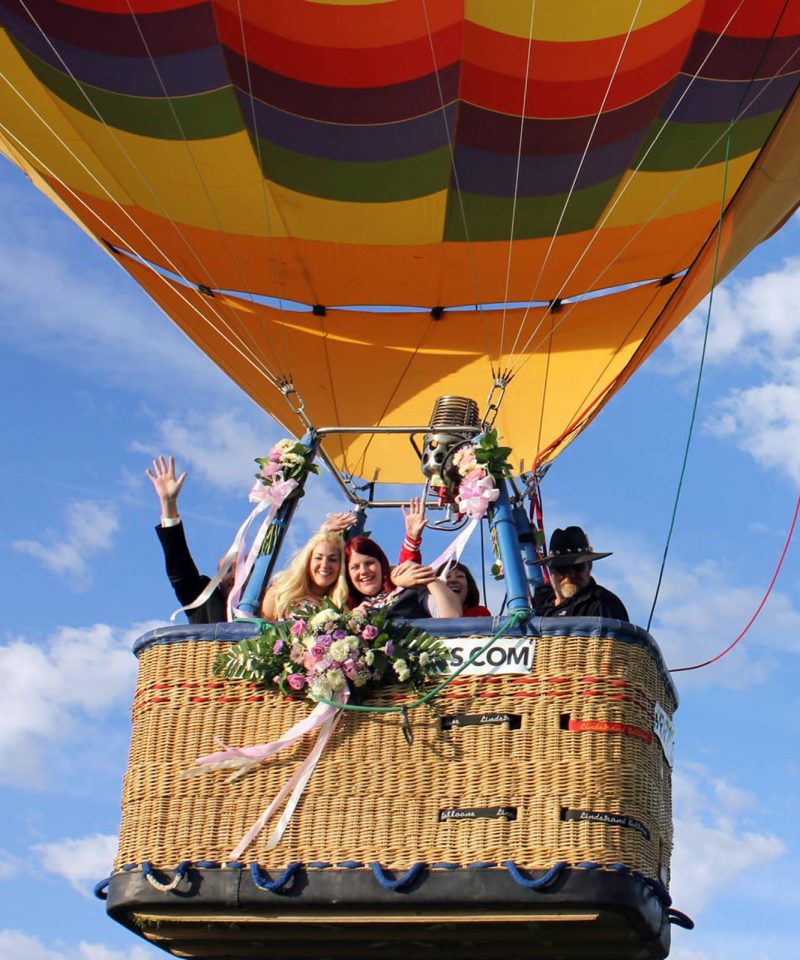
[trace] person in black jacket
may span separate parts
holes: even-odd
[[[208,576],[200,574],[189,551],[182,522],[177,507],[178,497],[187,475],[185,471],[176,477],[174,457],[153,459],[152,470],[147,469],[146,473],[158,495],[161,507],[161,522],[155,529],[164,552],[166,571],[180,604],[184,607],[194,602],[212,580]],[[227,620],[226,600],[233,583],[233,571],[231,568],[210,595],[200,606],[186,611],[189,622],[198,624],[223,622]]]
[[[552,581],[541,585],[534,591],[533,606],[536,615],[550,617],[572,617],[585,616],[609,618],[624,621],[630,620],[625,606],[615,594],[598,584],[591,576],[593,561],[610,556],[609,552],[599,553],[593,550],[584,531],[579,526],[570,526],[564,529],[557,528],[552,534],[549,553],[539,562],[548,566]]]

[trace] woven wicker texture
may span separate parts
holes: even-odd
[[[655,701],[671,716],[675,706],[657,664],[644,646],[617,640],[571,636],[538,638],[532,675],[458,678],[437,699],[435,712],[422,707],[410,713],[414,739],[410,746],[402,736],[400,714],[346,714],[336,730],[279,845],[267,853],[269,825],[246,852],[245,859],[277,870],[291,861],[376,861],[399,871],[418,861],[466,864],[511,860],[528,869],[548,869],[555,861],[620,863],[662,882],[668,874],[671,845],[671,772],[652,730]],[[133,711],[133,737],[122,802],[122,825],[116,866],[147,861],[168,869],[185,860],[223,861],[312,747],[314,734],[229,785],[224,771],[181,779],[196,757],[216,750],[215,737],[235,746],[272,741],[309,712],[310,704],[261,691],[246,683],[213,679],[210,665],[225,643],[191,641],[153,645],[142,652]],[[457,817],[441,822],[442,809],[516,807],[516,820]],[[442,730],[443,718],[512,713],[519,728],[491,722]],[[566,811],[589,811],[630,817],[626,825],[572,818]],[[368,702],[379,706],[413,700],[409,690],[387,688]],[[585,729],[593,720],[602,730]]]

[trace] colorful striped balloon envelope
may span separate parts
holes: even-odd
[[[425,424],[437,396],[452,393],[483,400],[496,384],[507,384],[495,426],[527,462],[552,460],[720,279],[786,219],[800,200],[797,87],[800,76],[800,3],[788,0],[248,0],[0,0],[0,149],[109,252],[183,330],[263,408],[296,433],[303,428],[294,411],[301,397],[306,417],[317,427]],[[340,439],[330,451],[341,469],[357,475],[412,482],[420,476],[414,452],[388,438]]]

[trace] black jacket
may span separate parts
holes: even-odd
[[[164,552],[166,571],[181,606],[185,606],[195,600],[210,581],[209,577],[199,573],[189,551],[185,536],[183,523],[168,527],[163,527],[159,524],[155,529]],[[185,612],[189,621],[196,624],[225,622],[227,618],[226,599],[217,587],[206,602],[199,607]]]
[[[610,591],[599,585],[592,577],[588,584],[573,597],[555,606],[555,595],[551,584],[542,584],[534,591],[533,606],[536,615],[546,617],[577,617],[581,616],[600,617],[625,621],[629,621],[628,613],[622,601]]]

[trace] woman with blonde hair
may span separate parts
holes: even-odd
[[[261,615],[266,620],[275,621],[285,619],[303,605],[319,606],[325,597],[338,607],[343,608],[347,600],[349,589],[345,574],[343,541],[338,534],[329,530],[323,530],[313,535],[302,549],[295,554],[288,567],[277,575],[265,594],[262,602]]]

